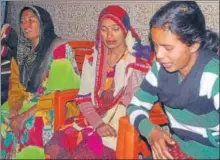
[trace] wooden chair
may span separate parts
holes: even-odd
[[[125,117],[120,118],[119,123],[119,128],[117,141],[116,154],[116,158],[119,159],[138,159],[138,156],[140,152],[145,158],[151,154],[150,147],[149,149],[145,141],[141,139],[139,134],[135,128],[130,124],[128,116],[123,116]],[[152,109],[149,116],[150,117],[150,121],[154,124],[160,125],[167,124],[168,122],[167,116],[164,113],[160,104],[161,103],[156,103]]]

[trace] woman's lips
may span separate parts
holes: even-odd
[[[27,29],[29,28],[23,30],[25,31],[23,32],[27,33],[31,32],[31,29]]]
[[[169,63],[161,63],[163,67],[167,69],[171,68],[172,65]]]
[[[114,40],[109,40],[105,42],[109,45],[115,44],[117,42]]]

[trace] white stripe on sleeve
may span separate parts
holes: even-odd
[[[134,111],[130,114],[130,122],[133,126],[135,121],[135,120],[138,116],[143,115],[147,117],[148,119],[149,117],[148,113],[142,110],[136,110]]]

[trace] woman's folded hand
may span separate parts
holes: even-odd
[[[99,125],[96,129],[96,130],[99,135],[99,136],[104,137],[111,136],[112,137],[116,137],[117,135],[117,134],[114,128],[112,127],[108,124],[103,123]]]

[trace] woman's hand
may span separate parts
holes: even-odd
[[[19,111],[20,110],[22,106],[22,102],[20,101],[16,101],[12,107],[11,105],[11,109],[9,114],[9,118],[10,118],[14,117],[18,115]]]
[[[99,125],[96,129],[96,130],[99,135],[99,136],[104,137],[110,136],[115,137],[117,136],[117,134],[114,128],[112,127],[108,124],[103,123]]]
[[[153,158],[156,159],[173,159],[172,155],[168,152],[168,150],[167,145],[171,145],[171,146],[175,144],[175,142],[169,134],[169,133],[159,128],[155,127],[154,127],[151,132],[149,136],[149,140],[151,144],[151,148],[153,153]]]
[[[17,137],[19,137],[19,133],[23,127],[26,120],[37,111],[37,107],[36,105],[34,106],[28,110],[19,115],[18,114],[15,116],[13,116],[9,118],[10,120],[10,124],[11,130],[15,133]]]
[[[19,115],[14,116],[10,118],[10,125],[11,129],[15,134],[17,137],[18,139],[19,135],[19,134],[21,130],[23,127],[24,123],[28,118],[28,114],[25,112]]]

